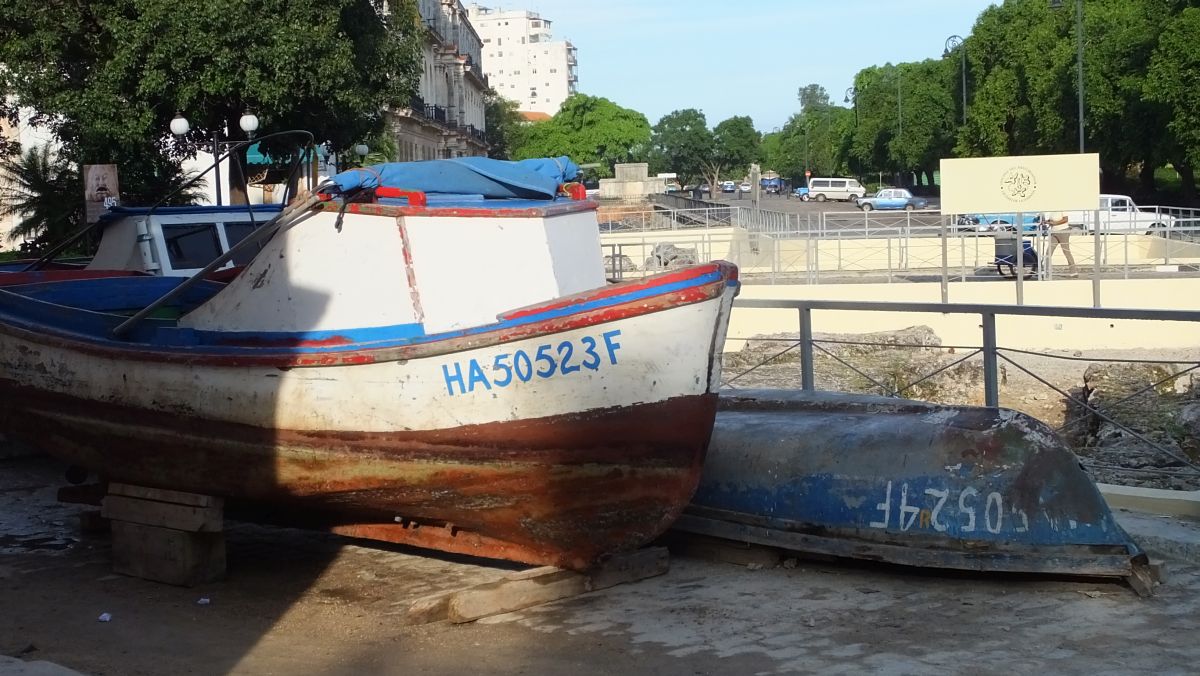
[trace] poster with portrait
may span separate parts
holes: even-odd
[[[90,224],[96,222],[104,211],[119,203],[120,192],[119,187],[117,165],[113,164],[100,164],[96,165],[84,165],[83,170],[84,188],[85,192],[86,222]]]

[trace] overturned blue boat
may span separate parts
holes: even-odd
[[[1149,593],[1155,582],[1148,558],[1117,523],[1104,500],[1071,451],[1044,422],[1007,409],[941,405],[883,397],[794,390],[741,390],[722,394],[700,487],[675,530],[824,556],[843,557],[912,566],[990,572],[1044,573],[1125,578],[1138,593]]]

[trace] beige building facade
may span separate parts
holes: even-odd
[[[399,161],[412,161],[486,155],[484,97],[488,82],[481,65],[482,40],[471,24],[467,10],[459,0],[419,0],[419,9],[425,28],[425,40],[422,46],[423,66],[417,94],[407,108],[390,111],[387,122],[397,142]]]
[[[537,13],[525,10],[505,10],[472,4],[468,9],[470,19],[483,40],[483,68],[489,80],[500,95],[518,103],[521,111],[555,114],[565,100],[577,91],[577,50],[569,41],[554,41],[550,28],[552,22]]]

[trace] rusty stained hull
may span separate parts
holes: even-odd
[[[317,515],[316,525],[349,535],[404,543],[478,556],[583,570],[603,555],[636,548],[662,534],[678,516],[697,485],[716,407],[715,394],[693,395],[617,409],[588,411],[535,420],[489,423],[447,430],[385,433],[292,432],[160,414],[33,391],[0,380],[1,418],[9,431],[60,458],[98,472],[107,480],[216,495],[271,505],[275,512]]]
[[[697,494],[676,529],[820,554],[919,566],[967,570],[1129,576],[1146,563],[1145,555],[1118,525],[1094,483],[1082,470],[1076,457],[1044,423],[1013,411],[963,406],[944,406],[912,401],[835,393],[761,390],[722,395],[709,454]]]

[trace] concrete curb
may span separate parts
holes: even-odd
[[[1112,509],[1124,509],[1132,511],[1200,520],[1200,491],[1185,491],[1143,488],[1106,484],[1097,484],[1101,493]]]

